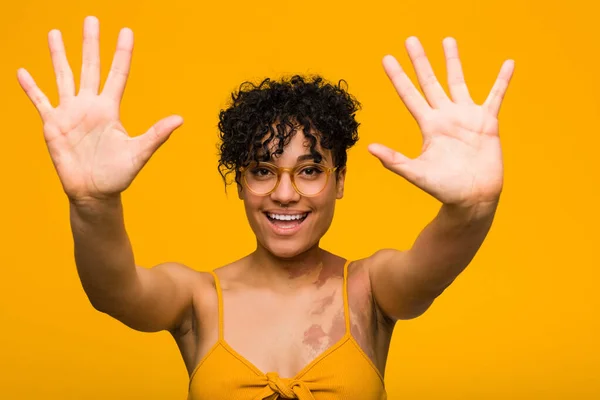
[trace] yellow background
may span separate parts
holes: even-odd
[[[211,269],[251,252],[254,241],[235,191],[226,196],[216,169],[216,115],[241,81],[297,72],[320,73],[331,80],[347,79],[350,90],[363,104],[359,144],[350,151],[346,196],[339,204],[335,221],[322,245],[349,258],[363,257],[382,247],[406,248],[440,205],[383,168],[366,150],[367,143],[380,141],[415,157],[420,149],[420,132],[383,74],[380,57],[391,52],[409,69],[402,41],[411,34],[420,37],[441,80],[445,77],[441,41],[448,34],[457,38],[469,87],[476,101],[483,101],[504,59],[516,59],[516,72],[501,113],[501,132],[505,155],[506,185],[496,222],[486,242],[470,267],[422,318],[397,324],[386,376],[389,399],[600,399],[599,196],[600,99],[598,6],[588,1],[459,0],[451,1],[215,1],[42,1],[3,2],[0,18],[0,169],[1,173],[0,358],[0,399],[185,399],[187,375],[175,345],[167,333],[147,334],[136,332],[93,310],[82,291],[74,267],[66,201],[46,151],[39,118],[16,82],[16,68],[26,67],[54,102],[57,96],[46,41],[46,33],[54,27],[63,31],[72,68],[79,78],[82,19],[89,14],[100,17],[104,73],[108,70],[119,27],[130,26],[137,36],[134,63],[123,107],[123,120],[130,133],[141,133],[159,118],[175,112],[185,116],[185,124],[158,153],[126,193],[126,220],[138,262],[147,266],[168,260],[180,261],[200,270]]]

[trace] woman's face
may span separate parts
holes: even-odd
[[[343,195],[345,173],[345,169],[338,172],[332,171],[325,187],[320,193],[314,196],[308,197],[299,194],[293,187],[290,174],[286,172],[282,173],[280,182],[276,189],[270,194],[263,196],[258,195],[249,190],[242,180],[242,185],[237,187],[239,196],[244,202],[245,210],[249,223],[257,238],[258,244],[266,249],[275,256],[283,258],[291,258],[308,250],[317,245],[330,226],[333,218],[336,199],[341,199]],[[271,163],[279,167],[292,168],[299,164],[315,161],[310,157],[310,145],[300,129],[292,138],[281,155],[270,160]],[[317,146],[316,150],[323,155],[320,164],[328,168],[334,167],[331,152]]]

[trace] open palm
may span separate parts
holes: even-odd
[[[133,138],[128,135],[120,121],[119,110],[130,68],[133,45],[133,33],[128,29],[123,29],[120,33],[112,65],[102,92],[98,95],[100,83],[99,25],[95,17],[87,17],[84,24],[83,59],[79,92],[76,96],[73,75],[68,63],[60,31],[52,30],[48,38],[51,55],[57,81],[60,103],[55,109],[25,69],[18,70],[18,81],[37,109],[44,124],[44,135],[49,152],[66,194],[73,200],[101,199],[118,194],[126,189],[152,155],[183,121],[179,116],[171,116],[160,121],[144,134]]]
[[[395,59],[391,56],[386,56],[383,61],[384,69],[404,103],[419,125],[423,139],[422,153],[416,158],[411,159],[398,152],[379,144],[369,145],[369,151],[380,160],[385,167],[398,174],[444,203],[465,205],[497,200],[502,190],[503,174],[502,156],[497,119],[502,101],[514,69],[514,63],[510,60],[505,62],[487,99],[482,105],[475,104],[471,98],[465,82],[455,40],[447,37],[443,42],[447,65],[448,81],[451,99],[447,95],[437,79],[418,39],[411,37],[406,42],[407,50],[425,97],[417,89]]]

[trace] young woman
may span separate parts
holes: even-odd
[[[439,84],[417,38],[409,38],[406,43],[424,98],[391,55],[384,57],[383,66],[399,95],[420,126],[424,141],[422,154],[414,160],[381,145],[371,144],[368,149],[384,166],[442,202],[438,216],[426,226],[408,251],[385,249],[363,259],[351,261],[322,249],[318,244],[332,222],[336,200],[344,195],[346,150],[356,142],[358,124],[354,118],[359,103],[340,85],[332,85],[319,78],[294,77],[275,82],[266,80],[259,85],[245,84],[233,96],[232,104],[220,114],[222,175],[234,178],[251,227],[256,236],[256,251],[211,273],[199,272],[178,263],[164,263],[148,269],[137,266],[124,225],[121,195],[157,149],[183,121],[178,115],[163,119],[142,135],[131,139],[119,119],[119,107],[128,76],[133,44],[132,31],[122,29],[111,69],[100,95],[98,20],[89,16],[84,23],[83,63],[78,94],[59,31],[50,31],[49,44],[61,102],[55,109],[25,70],[18,70],[19,82],[42,116],[46,144],[69,201],[77,270],[93,307],[140,331],[168,330],[174,336],[190,375],[189,399],[309,399],[386,399],[383,377],[394,322],[420,316],[471,261],[490,228],[502,189],[503,171],[497,116],[513,71],[513,61],[505,62],[487,100],[481,105],[474,104],[466,87],[454,39],[444,39],[450,98]]]

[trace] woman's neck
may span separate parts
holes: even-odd
[[[335,261],[337,257],[316,245],[312,248],[291,258],[284,258],[278,257],[259,244],[255,252],[248,256],[248,267],[249,271],[253,277],[254,284],[267,286],[285,288],[286,290],[304,287],[308,284],[319,284],[325,276],[332,275],[326,272],[335,268]]]

